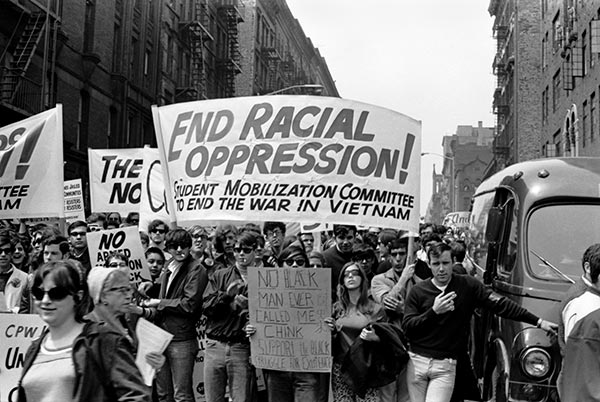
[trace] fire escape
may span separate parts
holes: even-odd
[[[507,163],[510,156],[509,139],[509,131],[506,126],[507,120],[510,110],[507,84],[509,71],[512,66],[513,61],[507,61],[506,52],[506,47],[509,30],[506,25],[494,24],[494,37],[497,41],[497,52],[494,59],[493,66],[494,75],[497,77],[497,85],[494,92],[493,107],[493,111],[496,116],[495,135],[494,134],[493,149],[494,157],[497,161],[497,165],[501,168]]]
[[[214,40],[208,29],[208,10],[206,0],[195,0],[193,5],[194,7],[194,20],[181,22],[180,27],[181,36],[191,55],[190,76],[191,80],[185,84],[190,85],[179,88],[177,92],[177,101],[188,101],[208,99],[207,92],[206,61],[205,53],[206,51],[205,42]]]
[[[18,36],[11,37],[11,42],[16,42],[12,54],[5,52],[0,61],[4,64],[4,58],[8,55],[12,56],[12,60],[8,63],[8,67],[3,67],[0,83],[0,101],[4,104],[31,114],[39,113],[40,109],[41,85],[37,82],[27,77],[26,74],[38,46],[43,35],[46,22],[46,17],[45,13],[33,13],[29,15],[24,27]],[[18,32],[19,26],[16,27],[14,33]]]
[[[218,4],[218,16],[226,28],[227,40],[227,46],[224,58],[220,59],[218,63],[219,67],[223,70],[224,76],[224,97],[235,97],[235,79],[236,75],[242,72],[240,65],[241,58],[239,40],[239,33],[238,24],[244,21],[238,7],[239,7],[238,0],[220,0]]]

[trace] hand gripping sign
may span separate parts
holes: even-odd
[[[397,112],[367,104],[335,98],[302,96],[265,96],[190,102],[152,108],[171,212],[180,226],[204,220],[263,221],[267,219],[305,223],[323,222],[388,227],[418,231],[421,133],[420,122]]]
[[[63,203],[63,150],[62,121],[62,104],[54,108],[7,126],[0,128],[0,219],[16,218],[59,217],[64,216]]]

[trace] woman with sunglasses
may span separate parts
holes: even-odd
[[[35,340],[27,351],[24,361],[22,374],[19,384],[19,401],[35,402],[40,401],[75,401],[79,402],[124,401],[150,401],[150,389],[144,383],[141,375],[135,363],[133,346],[126,336],[109,325],[85,320],[84,315],[88,311],[90,298],[87,283],[83,281],[75,263],[67,259],[44,264],[35,274],[32,287],[32,292],[38,313],[48,327],[39,339]]]
[[[332,347],[334,352],[332,373],[333,377],[332,381],[334,400],[344,402],[366,401],[373,402],[382,400],[382,390],[377,387],[368,387],[365,394],[359,397],[355,392],[352,385],[345,381],[349,374],[342,371],[342,364],[354,343],[360,338],[364,342],[380,342],[380,338],[372,328],[372,324],[387,321],[386,315],[382,306],[374,301],[369,295],[369,282],[367,276],[357,263],[349,262],[344,265],[340,273],[337,286],[337,300],[333,307],[333,317],[324,320],[334,334]],[[385,390],[386,394],[393,393],[396,384],[389,384],[390,391]]]

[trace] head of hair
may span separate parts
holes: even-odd
[[[447,231],[447,227],[443,225],[439,224],[434,224],[432,225],[433,229],[433,232],[439,235],[439,236],[443,236]]]
[[[358,271],[361,278],[360,291],[360,295],[356,307],[363,314],[367,315],[373,312],[374,308],[374,302],[369,297],[369,293],[370,283],[364,271],[354,262],[347,262],[342,268],[338,277],[337,290],[337,300],[333,307],[335,317],[343,316],[347,312],[350,305],[350,299],[349,292],[344,283],[345,273],[348,268],[355,267]]]
[[[375,261],[376,257],[375,251],[374,251],[373,247],[372,247],[366,243],[356,243],[358,244],[354,244],[352,250],[352,254],[353,258],[357,257],[362,256],[369,258]]]
[[[308,258],[304,249],[299,243],[293,243],[282,249],[277,259],[279,266],[283,266],[284,261],[288,258],[293,255],[299,255],[304,258],[306,262],[304,266],[308,267]]]
[[[139,214],[138,212],[129,212],[125,219],[125,222],[131,225],[135,225],[135,224],[139,223]],[[138,221],[138,222],[134,222],[134,218]]]
[[[348,225],[334,224],[333,227],[333,233],[335,237],[341,236],[345,236],[349,233],[351,232],[355,234],[356,236],[357,231],[356,226],[352,225]]]
[[[442,242],[442,238],[436,233],[428,233],[423,236],[421,242],[424,246],[431,242]]]
[[[75,320],[82,323],[84,315],[88,313],[90,308],[90,298],[87,283],[83,278],[81,273],[74,261],[68,259],[49,262],[44,264],[35,272],[33,280],[33,287],[41,287],[45,278],[51,278],[56,286],[65,287],[73,296],[75,304],[74,308],[75,312]]]
[[[596,284],[600,275],[600,243],[596,243],[588,247],[585,251],[582,260],[582,266],[588,263],[590,267],[590,278],[592,283]]]
[[[322,253],[316,250],[312,250],[308,255],[309,260],[312,258],[317,258],[320,260],[323,267],[326,267],[326,263],[325,258]]]
[[[70,251],[70,247],[67,239],[63,236],[55,236],[48,238],[44,243],[44,247],[48,246],[49,245],[58,245],[60,250],[61,254],[65,255]]]
[[[106,219],[106,215],[102,213],[93,213],[89,215],[86,220],[88,224],[92,223],[101,222],[105,227]]]
[[[438,258],[445,252],[448,251],[451,253],[452,251],[451,247],[447,244],[440,241],[441,242],[436,242],[431,245],[427,253],[427,256],[430,261],[432,256]]]
[[[105,267],[109,267],[110,264],[113,260],[118,259],[124,262],[128,265],[129,265],[129,259],[124,253],[117,251],[112,250],[114,251],[110,251],[108,256],[106,257],[105,262]]]
[[[408,241],[409,241],[408,237],[403,237],[405,238],[396,238],[392,240],[389,244],[389,247],[390,251],[393,250],[400,248],[408,248]]]
[[[107,220],[110,220],[111,217],[115,217],[117,219],[115,219],[119,224],[122,222],[122,218],[119,212],[111,212],[107,214]]]
[[[455,261],[461,263],[463,262],[466,256],[466,248],[464,242],[458,241],[454,241],[450,243],[451,251],[452,256]]]
[[[158,247],[149,247],[149,248],[145,250],[144,254],[146,258],[151,254],[157,254],[161,256],[164,262],[165,260],[165,256],[163,251]]]
[[[256,232],[251,231],[247,231],[239,234],[236,239],[235,243],[238,244],[243,247],[249,247],[253,249],[256,249],[257,245],[257,238],[260,236],[255,233]]]
[[[163,225],[167,234],[169,231],[169,225],[164,222],[165,221],[158,219],[154,219],[156,220],[152,220],[148,226],[148,233],[150,233],[154,231],[158,226]]]
[[[277,228],[279,228],[284,236],[285,236],[286,231],[286,227],[285,223],[277,221],[268,221],[264,223],[263,230],[263,234],[266,234],[265,235],[269,232],[274,230]]]
[[[14,241],[14,237],[12,236],[8,230],[3,230],[0,234],[0,246],[2,246],[8,244],[10,247],[10,253],[14,252],[15,245]]]
[[[386,246],[390,243],[395,239],[397,238],[397,232],[394,230],[388,229],[384,229],[379,233],[378,237],[378,241],[382,243]]]
[[[254,223],[248,223],[246,224],[240,228],[240,232],[251,231],[252,231],[260,235],[262,232],[260,226]]]
[[[193,225],[187,229],[188,233],[193,237],[197,235],[205,235],[207,238],[208,236],[208,232],[205,227],[204,227],[200,225]]]
[[[149,243],[150,239],[149,240],[149,235],[145,232],[143,231],[139,231],[140,241],[145,242],[147,244]]]
[[[295,244],[303,248],[304,248],[304,246],[302,242],[296,236],[292,235],[287,235],[289,236],[285,236],[282,242],[281,247],[282,250],[293,244]]]
[[[179,245],[182,249],[187,248],[191,247],[193,242],[192,238],[190,234],[187,230],[181,228],[177,228],[174,230],[170,231],[166,234],[165,241],[165,245],[166,249],[176,249]]]
[[[68,229],[67,231],[68,235],[71,235],[72,230],[73,230],[80,227],[84,227],[86,230],[87,232],[87,223],[83,221],[80,220],[72,222],[68,227]]]

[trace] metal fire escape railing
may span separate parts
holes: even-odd
[[[227,54],[225,58],[221,60],[219,64],[224,70],[224,93],[225,97],[231,97],[235,96],[235,76],[241,72],[240,61],[241,63],[241,57],[239,39],[239,33],[238,24],[244,21],[239,10],[239,5],[238,0],[220,0],[218,3],[218,16],[224,24],[226,28],[227,38]]]
[[[195,0],[193,4],[194,9],[193,20],[180,23],[180,31],[184,40],[188,47],[191,56],[190,75],[191,79],[188,87],[180,88],[181,93],[185,92],[188,100],[198,100],[207,99],[207,85],[205,49],[205,42],[214,40],[208,29],[208,8],[206,0]]]
[[[497,157],[505,159],[509,158],[509,148],[506,139],[506,134],[505,125],[507,117],[510,112],[510,107],[506,89],[508,72],[507,68],[508,66],[506,58],[506,46],[510,28],[497,22],[494,26],[494,37],[497,41],[497,51],[492,65],[493,71],[497,78],[497,85],[494,92],[493,107],[493,111],[496,116],[496,122],[493,146],[493,152]]]

